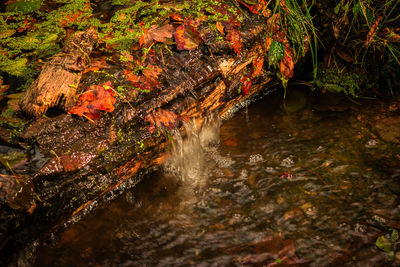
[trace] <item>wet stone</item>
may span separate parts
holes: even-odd
[[[400,143],[400,116],[396,116],[398,117],[391,117],[380,120],[379,120],[373,124],[373,128],[379,135],[384,141],[396,143]]]

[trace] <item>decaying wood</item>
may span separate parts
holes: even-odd
[[[31,85],[27,90],[20,102],[20,107],[24,112],[33,117],[39,117],[45,113],[50,107],[57,106],[66,110],[73,106],[75,99],[75,94],[81,79],[81,73],[88,65],[90,61],[89,57],[96,39],[96,31],[91,28],[84,32],[76,32],[66,44],[62,51],[55,55],[50,62],[46,63],[40,75]]]

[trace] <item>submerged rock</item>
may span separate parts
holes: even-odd
[[[395,116],[397,117],[390,117],[380,120],[376,121],[373,125],[373,128],[384,141],[396,143],[400,143],[400,116]]]

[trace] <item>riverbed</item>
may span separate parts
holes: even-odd
[[[389,235],[400,226],[399,198],[400,190],[400,145],[381,136],[376,123],[384,118],[399,115],[398,107],[389,103],[362,100],[352,101],[345,97],[314,96],[308,91],[292,89],[284,102],[282,94],[276,93],[268,95],[236,113],[232,118],[223,122],[217,131],[219,142],[201,150],[201,163],[195,172],[186,177],[162,168],[146,177],[140,184],[109,203],[105,203],[85,218],[48,238],[38,241],[35,266],[289,266],[386,266],[400,262],[395,243],[387,252],[377,248],[376,241],[380,236]]]

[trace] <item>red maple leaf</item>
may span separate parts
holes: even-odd
[[[237,55],[238,54],[241,52],[242,47],[242,43],[240,33],[236,28],[231,28],[228,33],[226,37],[227,40],[230,41],[231,47]]]
[[[178,50],[192,50],[196,48],[197,48],[200,43],[201,39],[199,32],[193,26],[184,24],[179,26],[176,30],[175,35],[174,35]]]
[[[252,81],[250,77],[252,75],[248,74],[250,75],[243,76],[241,79],[242,86],[241,87],[241,91],[242,95],[247,95],[249,92],[252,85]]]
[[[153,89],[154,88],[160,88],[161,86],[157,79],[159,75],[162,71],[162,69],[157,66],[154,66],[150,64],[148,64],[146,69],[144,70],[143,71],[143,75],[139,76],[135,74],[130,70],[124,70],[124,74],[126,79],[130,81],[135,87],[145,91],[149,91]]]
[[[89,87],[87,91],[86,91],[79,97],[77,102],[75,106],[73,106],[69,112],[70,114],[74,114],[79,116],[83,116],[93,120],[98,118],[102,115],[100,111],[111,112],[115,110],[113,105],[116,101],[114,96],[115,94],[111,86],[111,82],[109,81],[101,85],[93,85]]]
[[[163,43],[169,38],[172,38],[174,30],[174,27],[170,24],[166,24],[161,26],[156,25],[152,25],[148,30],[144,29],[144,33],[140,39],[139,42],[140,48],[144,45],[147,49],[154,42],[152,41]]]
[[[163,126],[169,129],[170,129],[174,128],[178,126],[178,122],[180,118],[178,115],[171,111],[166,110],[159,108],[159,109],[154,111],[146,116],[145,121],[150,122],[150,127],[149,125],[148,129],[151,134],[155,131],[156,127],[160,128],[161,127]]]

